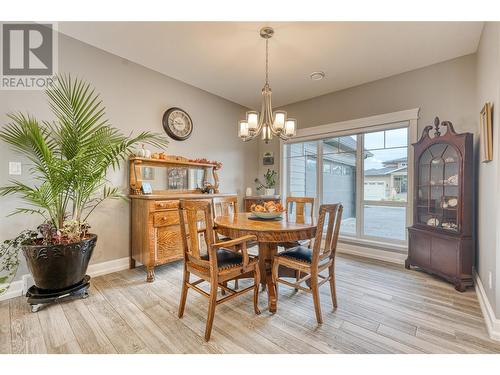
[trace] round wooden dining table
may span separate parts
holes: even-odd
[[[316,232],[316,221],[306,220],[302,223],[289,221],[284,217],[279,220],[273,220],[255,219],[251,213],[239,213],[235,214],[220,216],[216,217],[214,221],[217,232],[232,239],[246,235],[256,235],[258,243],[259,261],[261,276],[261,282],[265,288],[267,286],[269,311],[275,313],[277,304],[276,287],[272,281],[271,270],[273,257],[277,252],[278,243],[299,241],[313,238]],[[280,269],[280,276],[287,277],[295,277],[294,271],[287,271],[284,269]]]

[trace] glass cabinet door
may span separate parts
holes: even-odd
[[[459,231],[459,224],[457,220],[457,213],[460,205],[459,196],[458,176],[459,170],[459,157],[455,148],[447,143],[436,143],[428,148],[421,156],[418,163],[417,204],[417,223],[430,226],[450,231]]]

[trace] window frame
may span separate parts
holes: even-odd
[[[364,235],[362,226],[364,222],[364,205],[373,205],[406,207],[406,222],[408,226],[412,225],[414,192],[413,186],[414,172],[414,153],[411,145],[417,141],[419,107],[409,110],[401,111],[312,127],[297,130],[297,135],[289,141],[280,140],[280,184],[282,197],[286,197],[289,181],[287,170],[287,154],[285,150],[285,145],[310,141],[317,141],[317,159],[316,168],[317,172],[316,191],[316,196],[320,201],[323,196],[323,176],[322,169],[323,143],[321,139],[353,135],[357,135],[356,172],[356,235],[341,234],[338,240],[368,246],[372,245],[377,246],[383,245],[390,250],[407,252],[407,233],[404,241],[400,240]],[[363,155],[364,133],[395,129],[405,126],[408,128],[407,137],[408,150],[407,169],[407,203],[385,201],[364,201],[364,164]],[[321,200],[315,207],[315,213],[317,216]]]

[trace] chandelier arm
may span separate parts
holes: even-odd
[[[278,135],[279,135],[279,131],[276,130],[274,124],[274,115],[272,107],[272,93],[270,93],[268,99],[268,115],[270,123],[270,127],[273,134]]]
[[[258,126],[255,132],[255,136],[258,136],[261,132],[263,127],[264,121],[263,116],[265,105],[264,107],[264,102],[263,100],[261,107],[261,111],[259,114],[259,119]]]

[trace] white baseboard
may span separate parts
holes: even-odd
[[[493,309],[486,295],[484,287],[480,278],[476,271],[474,269],[473,274],[475,284],[475,288],[477,296],[486,325],[488,333],[491,339],[495,340],[500,341],[500,319],[497,318]]]
[[[342,253],[349,254],[367,258],[379,260],[397,264],[404,264],[407,255],[403,253],[396,252],[377,249],[371,248],[369,247],[356,245],[348,243],[344,243],[338,242],[337,247],[337,252]]]
[[[24,282],[23,280],[19,280],[11,283],[9,287],[6,292],[0,295],[0,301],[5,300],[23,295],[23,286]],[[6,286],[0,286],[3,288]]]
[[[129,257],[121,258],[99,263],[94,264],[90,264],[88,268],[87,274],[92,277],[95,277],[107,274],[124,270],[129,268]]]
[[[120,258],[95,264],[90,264],[86,273],[91,277],[95,277],[127,269],[129,268],[129,257]],[[30,274],[23,275],[21,280],[18,280],[11,283],[9,289],[4,294],[0,295],[0,301],[24,295],[30,286],[33,285],[33,280]]]

